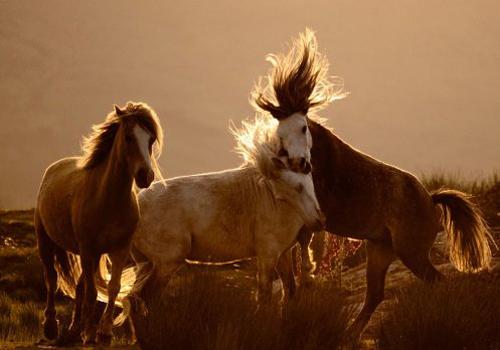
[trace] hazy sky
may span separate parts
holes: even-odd
[[[255,80],[269,69],[264,54],[285,50],[287,41],[308,26],[316,30],[320,48],[332,63],[331,73],[343,77],[350,96],[322,112],[339,136],[364,152],[418,174],[442,169],[474,176],[485,175],[500,167],[500,7],[496,1],[285,1],[108,1],[13,1],[0,2],[0,208],[32,207],[44,168],[61,157],[78,154],[81,137],[89,132],[91,124],[102,121],[114,103],[123,104],[128,100],[145,101],[158,111],[167,137],[161,164],[168,177],[235,167],[240,161],[232,150],[234,143],[227,129],[229,120],[239,121],[254,115],[248,104],[248,95]]]

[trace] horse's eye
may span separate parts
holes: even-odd
[[[303,134],[305,134],[307,130],[307,126],[303,126],[302,131]]]
[[[282,148],[281,148],[278,153],[278,157],[288,157],[288,151],[286,149]]]

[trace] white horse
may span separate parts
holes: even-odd
[[[122,278],[122,288],[127,291],[138,279],[141,285],[154,275],[152,282],[158,287],[166,284],[171,276],[187,260],[205,262],[225,262],[252,257],[256,257],[258,262],[258,301],[269,301],[276,270],[283,279],[286,292],[293,292],[294,282],[290,277],[291,256],[285,253],[295,244],[298,233],[303,225],[313,228],[323,227],[324,220],[315,195],[311,174],[291,172],[277,156],[282,146],[278,135],[281,124],[268,115],[257,117],[253,123],[245,123],[241,130],[232,130],[238,142],[237,150],[243,155],[245,162],[241,167],[219,172],[175,178],[154,183],[149,189],[139,193],[141,218],[133,240],[133,254],[136,261],[152,263],[153,269],[141,269],[130,278]],[[287,123],[287,130],[293,131],[292,124],[300,130],[307,125],[304,115],[294,114]],[[311,142],[307,140],[302,154],[307,157]],[[308,132],[295,134],[308,138]],[[135,286],[134,293],[139,293],[140,287]],[[101,288],[101,294],[107,294],[106,290]]]

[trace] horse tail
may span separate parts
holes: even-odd
[[[148,281],[153,272],[153,264],[149,262],[141,262],[133,266],[123,269],[121,277],[120,290],[117,296],[115,304],[116,305],[122,308],[122,312],[114,319],[113,324],[116,326],[123,324],[130,314],[132,306],[132,300],[137,301],[137,297],[147,281]],[[109,297],[107,286],[111,277],[110,267],[111,265],[111,261],[107,255],[103,255],[100,260],[99,264],[97,281],[96,285],[98,294],[98,300],[107,304]],[[140,306],[143,308],[142,312],[146,312],[142,305],[133,305]]]
[[[59,289],[66,295],[74,299],[76,298],[76,292],[78,281],[82,271],[81,266],[80,260],[78,255],[68,252],[58,247],[55,252],[56,260],[54,266],[56,270],[58,277],[57,284]]]
[[[471,201],[470,196],[460,191],[448,189],[441,189],[431,193],[431,197],[434,203],[442,205],[443,209],[443,214],[441,218],[442,224],[448,233],[449,241],[449,253],[450,259],[453,264],[459,271],[474,272],[487,268],[490,264],[492,256],[488,240],[494,242],[486,222],[478,206]]]
[[[122,312],[114,319],[114,325],[121,325],[127,318],[130,314],[131,308],[131,304],[129,296],[138,294],[152,274],[152,264],[147,262],[141,262],[136,266],[125,268],[122,273],[120,290],[117,296],[115,304],[122,308]],[[55,266],[58,276],[58,288],[66,295],[74,299],[76,298],[76,291],[79,278],[82,272],[81,261],[79,255],[68,252],[62,249],[57,249]],[[102,302],[107,303],[109,298],[108,289],[108,284],[111,277],[110,268],[110,260],[107,255],[103,255],[100,260],[96,278],[97,300]]]

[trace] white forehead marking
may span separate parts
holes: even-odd
[[[310,149],[312,146],[312,140],[309,131],[303,134],[303,127],[307,125],[306,115],[299,113],[294,113],[285,119],[280,121],[278,127],[277,132],[283,143],[283,146],[288,153],[288,157],[291,159],[298,158],[304,158],[309,161],[310,159]]]
[[[278,133],[280,137],[287,137],[290,133],[297,132],[297,131],[302,132],[302,127],[307,125],[305,115],[299,113],[295,113],[280,121],[278,128]]]
[[[151,134],[139,125],[135,125],[133,131],[137,141],[138,146],[142,155],[148,166],[149,167],[151,168],[151,160],[149,152],[149,141],[151,137]]]

